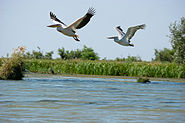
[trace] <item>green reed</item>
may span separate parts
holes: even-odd
[[[34,72],[45,73],[49,73],[51,68],[56,74],[77,74],[98,75],[104,75],[117,76],[121,76],[148,77],[172,78],[185,78],[185,66],[184,64],[180,65],[173,63],[158,63],[138,62],[127,62],[107,61],[94,61],[74,60],[44,60],[33,59],[29,60],[26,60],[26,67],[29,71]]]

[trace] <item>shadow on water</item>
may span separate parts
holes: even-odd
[[[185,121],[185,87],[185,83],[152,81],[151,83],[145,84],[137,83],[135,79],[100,78],[91,78],[69,77],[51,76],[49,77],[33,77],[25,78],[21,81],[0,81],[0,122],[70,122],[116,122],[127,122],[131,121],[138,122],[174,122],[178,121],[181,122]]]

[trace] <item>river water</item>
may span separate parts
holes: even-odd
[[[51,76],[47,76],[43,77],[29,77],[19,81],[10,81],[0,80],[0,123],[20,123],[29,122],[38,123],[47,122],[51,123],[55,122],[66,123],[64,122],[87,123],[112,123],[135,122],[149,122],[162,123],[167,122],[174,123],[179,122],[177,123],[185,122],[185,83],[173,82],[164,82],[154,81],[148,84],[144,84],[138,83],[133,79],[100,78],[87,78],[73,77]]]

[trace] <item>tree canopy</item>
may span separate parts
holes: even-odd
[[[173,49],[169,49],[165,48],[163,50],[159,50],[155,49],[155,58],[154,60],[158,61],[162,61],[175,62],[180,64],[184,64],[185,62],[185,19],[183,16],[180,20],[180,22],[175,21],[174,23],[170,24],[169,28],[170,34],[168,37],[170,38],[170,41],[172,48]]]
[[[169,26],[170,32],[170,36],[169,34],[171,44],[174,51],[174,61],[178,63],[185,63],[185,18],[183,17],[182,17],[179,23],[176,21],[172,24]]]
[[[85,47],[81,50],[78,49],[74,51],[72,50],[73,51],[66,50],[63,48],[59,49],[61,48],[58,49],[58,54],[59,54],[61,59],[76,59],[91,60],[98,60],[99,58],[97,52],[96,54],[92,48],[88,48],[87,46],[83,46]]]

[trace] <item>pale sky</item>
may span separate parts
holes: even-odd
[[[37,50],[37,46],[39,46],[43,52],[54,51],[54,58],[59,57],[56,50],[63,47],[67,50],[71,50],[82,49],[84,45],[93,48],[95,52],[97,52],[100,58],[115,59],[116,57],[139,56],[144,60],[151,60],[154,56],[154,49],[172,48],[171,47],[168,36],[169,34],[169,25],[175,21],[179,21],[181,17],[185,16],[185,0],[0,0],[0,57],[4,56],[8,53],[11,54],[14,48],[21,46],[25,46],[28,51]],[[80,35],[80,42],[75,41],[74,39],[56,31],[57,29],[45,27],[53,23],[48,15],[51,10],[63,22],[68,25],[72,23],[84,15],[85,15],[89,7],[94,7],[96,10],[96,15],[92,17],[90,22],[83,28],[77,31],[77,34]],[[121,26],[125,33],[128,27],[137,25],[139,24],[146,24],[145,30],[139,30],[131,40],[135,47],[125,47],[105,38],[108,36],[118,35],[115,29],[116,26]]]

